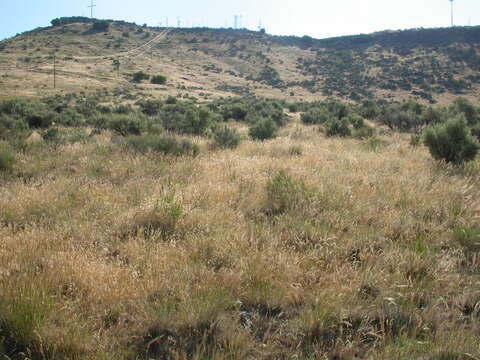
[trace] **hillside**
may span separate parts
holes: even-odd
[[[384,32],[319,40],[306,37],[272,36],[264,33],[245,30],[194,28],[184,29],[153,28],[117,21],[109,21],[108,29],[93,29],[96,20],[85,18],[64,18],[51,21],[55,26],[37,29],[0,42],[0,97],[23,95],[36,97],[58,92],[65,93],[103,88],[114,89],[131,89],[156,96],[174,95],[187,92],[192,96],[206,99],[220,96],[252,94],[294,100],[318,100],[331,96],[356,101],[367,99],[386,100],[414,99],[423,102],[450,103],[455,96],[461,95],[478,104],[480,91],[480,26],[450,29],[420,29]],[[132,84],[132,73],[142,70],[150,75],[162,74],[168,78],[166,85]],[[56,53],[57,89],[53,90],[53,57]]]

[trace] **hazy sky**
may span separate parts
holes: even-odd
[[[316,38],[372,32],[379,30],[450,26],[450,0],[273,0],[169,0],[95,0],[94,17],[122,20],[156,26],[169,20],[169,26],[176,25],[180,16],[181,26],[233,27],[234,15],[243,15],[242,26],[251,29],[258,29],[260,22],[269,34],[298,35],[309,35]],[[90,16],[90,11],[87,7],[91,0],[0,0],[0,40],[40,26],[48,26],[53,18],[65,16]],[[480,25],[480,0],[455,0],[455,24],[460,25]]]

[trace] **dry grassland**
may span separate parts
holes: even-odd
[[[22,350],[29,359],[462,359],[480,359],[480,302],[478,242],[480,175],[480,160],[458,170],[434,163],[425,148],[410,146],[407,137],[395,134],[381,136],[381,141],[326,138],[316,129],[295,122],[282,129],[278,139],[261,143],[246,140],[235,150],[211,150],[203,137],[192,139],[202,147],[200,156],[179,158],[136,154],[113,142],[107,131],[84,143],[51,148],[41,143],[33,143],[19,156],[15,170],[0,180],[0,289],[5,320],[1,327],[6,349]]]

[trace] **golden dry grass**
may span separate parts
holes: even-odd
[[[326,138],[316,129],[294,122],[282,129],[278,139],[262,143],[246,140],[235,150],[210,151],[203,138],[192,139],[202,146],[201,156],[180,158],[135,154],[110,141],[110,134],[104,133],[83,144],[66,145],[54,150],[43,144],[34,144],[18,157],[14,173],[2,177],[0,191],[0,288],[4,317],[0,329],[9,346],[24,351],[27,344],[33,359],[270,359],[285,358],[471,359],[480,358],[480,299],[478,254],[462,246],[452,234],[459,229],[478,228],[480,211],[480,164],[478,160],[461,170],[435,164],[424,147],[412,148],[403,135],[384,136],[381,144],[357,140]],[[292,185],[284,190],[271,184],[281,169]],[[295,204],[274,214],[272,202],[293,198]],[[301,148],[301,155],[291,155],[291,146]]]

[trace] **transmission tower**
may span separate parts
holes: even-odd
[[[91,18],[93,18],[93,8],[97,6],[98,5],[94,4],[93,0],[91,0],[91,5],[88,6],[89,9],[90,7],[91,13]]]
[[[244,16],[240,15],[234,15],[234,29],[238,29],[242,27],[241,22],[242,24],[242,17]]]
[[[451,26],[453,29],[454,25],[454,0],[449,0],[451,3]]]

